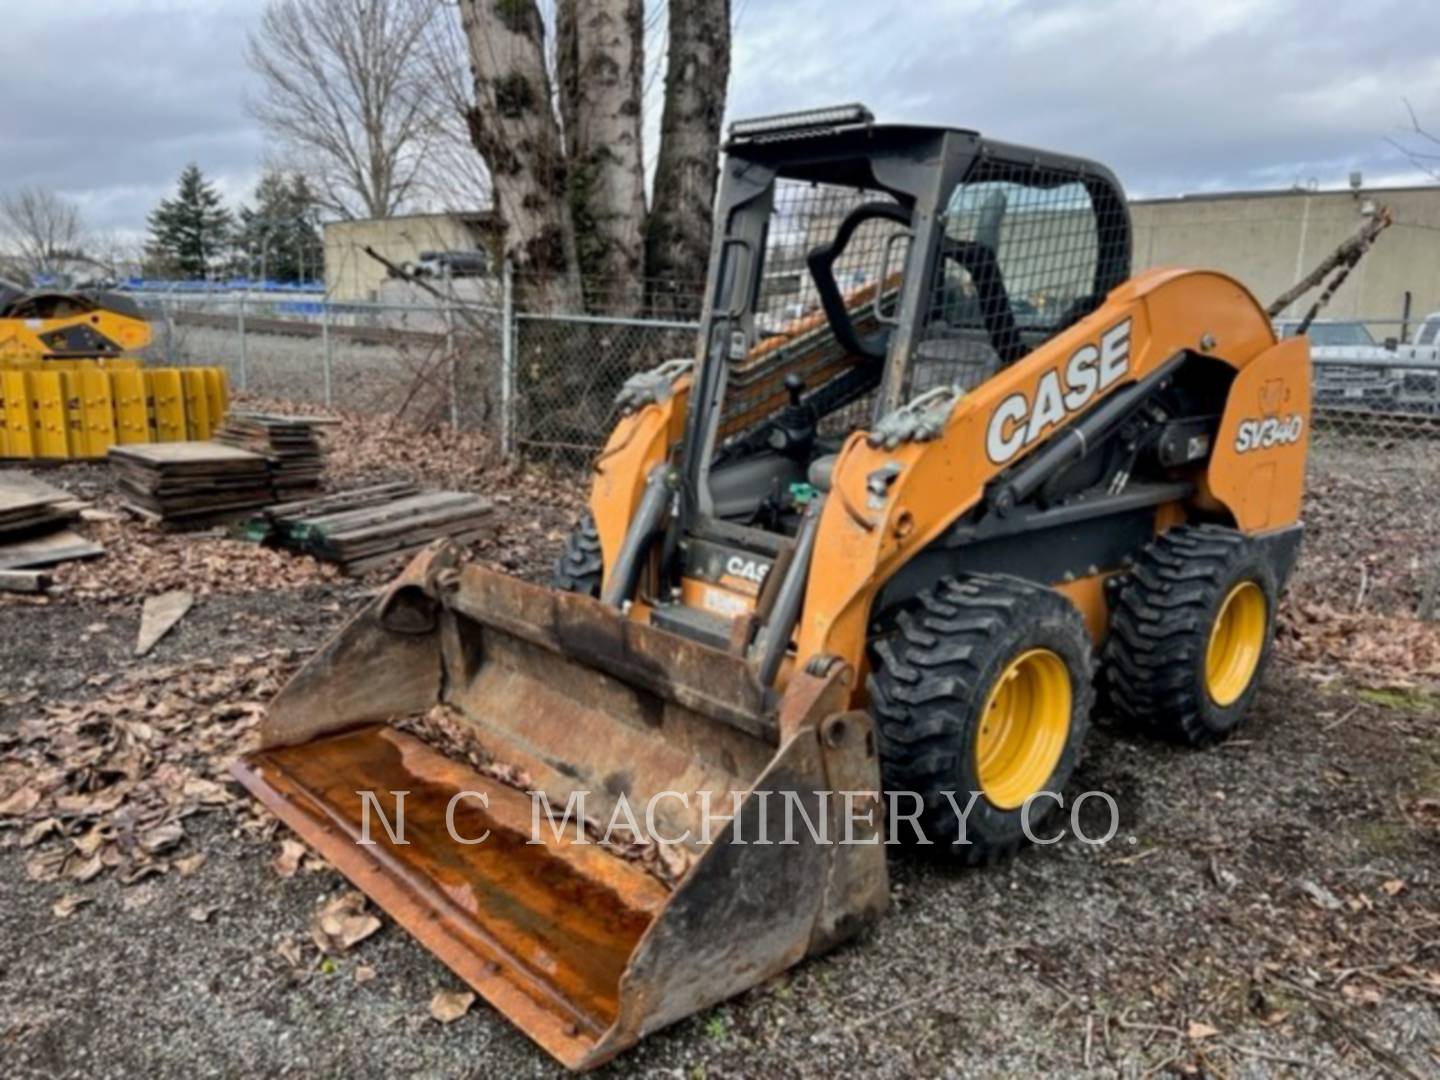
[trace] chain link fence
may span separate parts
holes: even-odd
[[[695,302],[640,314],[576,314],[561,296],[506,278],[490,302],[446,302],[429,295],[411,302],[342,303],[315,296],[137,294],[156,324],[151,360],[173,364],[214,364],[227,368],[233,388],[262,397],[398,417],[419,427],[444,424],[490,433],[510,454],[565,467],[583,467],[603,444],[615,419],[613,399],[626,378],[672,358],[693,356],[697,323],[676,314]],[[1303,559],[1295,580],[1299,593],[1347,611],[1415,614],[1435,619],[1440,607],[1440,320],[1359,318],[1319,320],[1309,331],[1313,356],[1313,419],[1307,549],[1328,555]],[[1281,334],[1295,332],[1294,320],[1277,322]],[[634,307],[634,296],[616,297],[613,305]],[[587,293],[585,304],[603,309],[606,303]]]

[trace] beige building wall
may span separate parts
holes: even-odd
[[[483,244],[481,229],[476,225],[487,215],[442,214],[401,215],[393,218],[331,222],[324,226],[325,265],[327,292],[331,299],[342,301],[377,301],[389,273],[382,264],[365,253],[367,245],[398,265],[415,261],[426,251],[474,250]]]
[[[1223,270],[1238,278],[1267,306],[1359,228],[1366,205],[1389,206],[1395,221],[1340,289],[1322,317],[1401,318],[1406,290],[1412,292],[1412,317],[1417,321],[1429,312],[1440,310],[1440,186],[1352,191],[1239,193],[1132,202],[1135,268],[1185,266]],[[1316,293],[1299,302],[1289,314],[1302,314]]]

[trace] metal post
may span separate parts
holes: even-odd
[[[239,384],[242,391],[248,391],[248,361],[245,322],[245,316],[246,298],[248,294],[248,285],[240,296],[238,312],[239,354]]]
[[[507,458],[514,455],[516,439],[514,414],[515,408],[515,316],[513,290],[513,266],[507,258],[503,265],[502,278],[501,355],[501,436],[502,454]]]
[[[332,352],[330,328],[330,301],[327,293],[321,299],[322,313],[322,364],[324,403],[327,408],[333,407],[332,384]]]
[[[450,422],[453,430],[458,431],[460,426],[458,381],[458,364],[455,345],[454,305],[456,300],[450,266],[447,260],[444,268],[447,302],[444,310],[445,326],[445,342],[447,373],[447,389],[449,401]]]
[[[165,317],[165,357],[167,366],[175,366],[174,339],[174,322],[173,297],[162,293],[161,299],[162,311]],[[166,293],[173,293],[174,287],[173,282]]]

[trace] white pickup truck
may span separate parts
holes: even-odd
[[[1393,338],[1378,343],[1365,325],[1358,321],[1317,320],[1307,329],[1314,367],[1313,392],[1316,409],[1334,412],[1440,417],[1440,311],[1423,319],[1412,344],[1401,345]],[[1299,328],[1299,320],[1276,320],[1276,331],[1283,337],[1293,336]]]

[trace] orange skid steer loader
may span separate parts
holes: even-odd
[[[570,1068],[600,1064],[654,1030],[738,993],[856,934],[887,908],[885,792],[917,833],[966,863],[986,863],[1018,849],[1032,796],[1063,790],[1081,753],[1097,686],[1109,710],[1162,736],[1200,746],[1228,735],[1251,706],[1273,638],[1277,599],[1295,561],[1311,399],[1305,339],[1278,342],[1265,313],[1243,286],[1219,273],[1170,268],[1131,275],[1128,205],[1112,173],[1093,162],[992,141],[968,130],[882,125],[859,105],[735,124],[725,151],[705,309],[695,355],[630,379],[619,394],[621,416],[595,465],[589,506],[548,588],[465,564],[443,546],[426,552],[296,675],[268,709],[260,748],[235,767],[251,791],[505,1015]],[[542,817],[538,797],[606,822],[625,804],[660,838],[671,876]],[[439,702],[474,753],[446,755],[405,728]],[[782,804],[813,822],[772,836]]]

